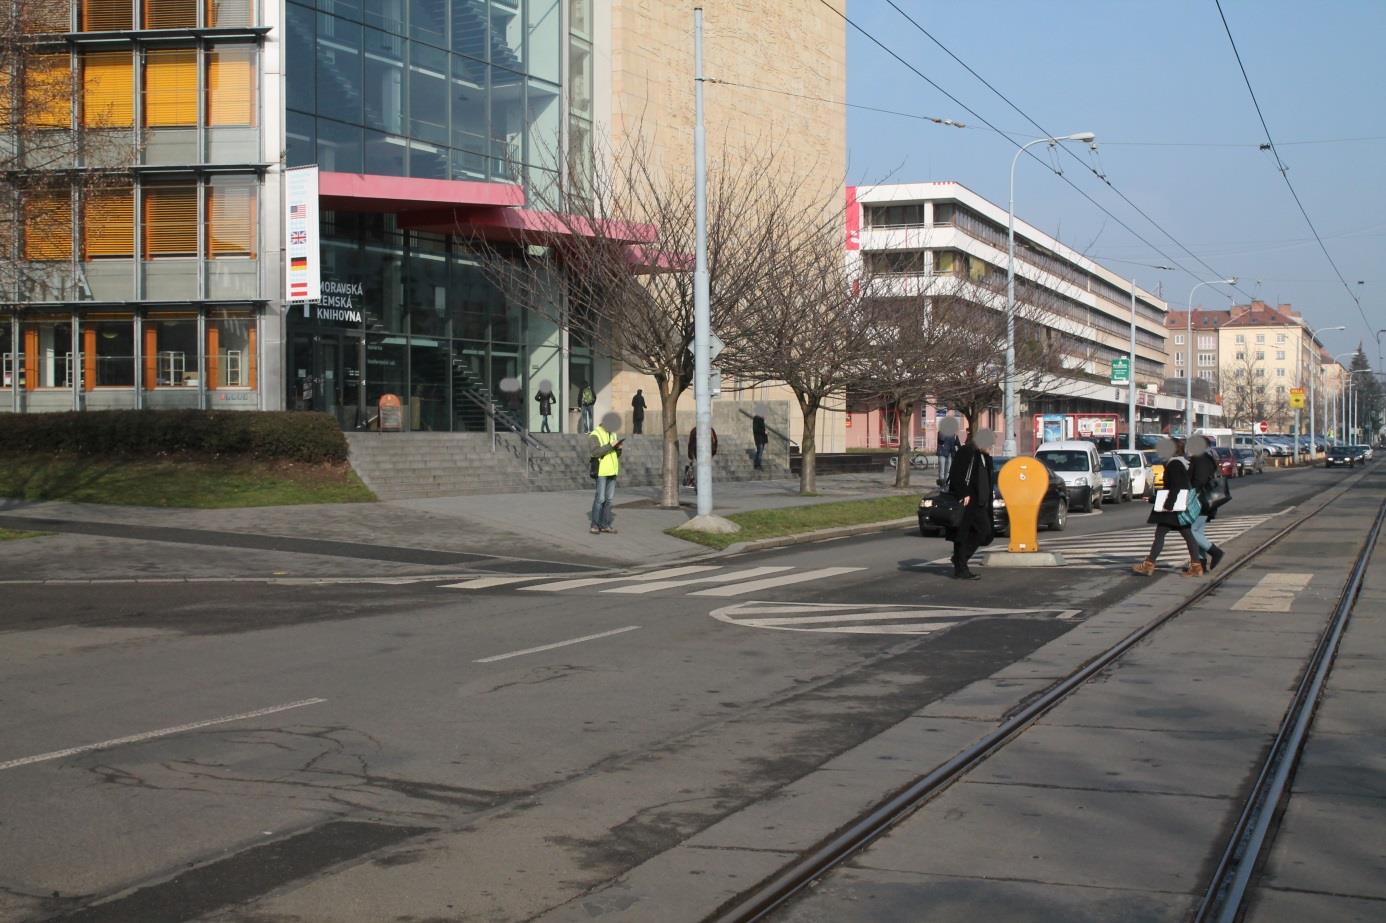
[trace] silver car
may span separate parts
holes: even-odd
[[[1125,461],[1116,452],[1105,452],[1099,456],[1100,470],[1103,486],[1103,498],[1119,503],[1130,501],[1134,496],[1131,473]]]

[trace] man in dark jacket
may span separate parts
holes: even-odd
[[[632,412],[633,434],[639,435],[643,433],[643,423],[647,405],[646,400],[643,396],[643,389],[638,389],[632,401]]]
[[[754,468],[759,471],[763,466],[763,454],[768,441],[768,434],[765,419],[758,410],[753,418],[752,424],[753,434],[753,442],[755,447]]]
[[[1196,491],[1200,502],[1200,514],[1193,522],[1191,530],[1200,551],[1205,570],[1211,571],[1219,564],[1225,554],[1224,550],[1213,544],[1206,534],[1206,524],[1216,517],[1217,511],[1212,507],[1209,495],[1212,484],[1219,475],[1219,462],[1208,439],[1200,434],[1189,438],[1186,445],[1190,466],[1189,474],[1192,489]]]
[[[992,540],[992,459],[988,452],[994,443],[994,433],[984,429],[969,435],[968,441],[956,450],[948,479],[948,490],[964,504],[962,523],[949,537],[955,546],[952,557],[954,579],[981,579],[968,568],[968,562],[978,549]]]

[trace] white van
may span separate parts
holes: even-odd
[[[1062,478],[1067,488],[1070,509],[1083,512],[1090,512],[1101,507],[1103,493],[1098,448],[1092,441],[1066,440],[1040,443],[1034,456]]]

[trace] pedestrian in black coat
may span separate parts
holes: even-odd
[[[1213,447],[1206,437],[1196,434],[1188,440],[1187,446],[1190,463],[1190,482],[1200,501],[1200,514],[1194,521],[1191,530],[1200,551],[1200,558],[1205,570],[1210,571],[1216,567],[1225,555],[1224,550],[1213,543],[1206,534],[1206,524],[1216,518],[1217,510],[1210,503],[1210,489],[1220,473],[1220,463],[1213,451]]]
[[[1181,513],[1173,508],[1180,493],[1193,494],[1189,460],[1185,455],[1185,445],[1183,439],[1175,439],[1159,451],[1166,459],[1162,492],[1165,496],[1161,505],[1159,492],[1147,522],[1156,526],[1155,536],[1146,560],[1134,566],[1132,571],[1143,576],[1150,576],[1154,572],[1168,532],[1177,531],[1184,540],[1189,553],[1190,563],[1181,573],[1186,576],[1200,576],[1204,572],[1197,543],[1192,533],[1192,521],[1185,521]],[[1190,503],[1197,503],[1196,499],[1190,497]]]
[[[967,442],[956,451],[948,479],[948,491],[964,503],[962,523],[947,536],[955,544],[952,558],[954,579],[981,579],[969,569],[968,562],[980,547],[990,543],[992,539],[992,460],[988,451],[994,443],[994,434],[987,429],[970,434]]]
[[[632,410],[633,434],[643,434],[643,424],[647,403],[643,395],[643,389],[637,389],[637,392],[632,401]]]

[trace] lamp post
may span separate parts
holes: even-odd
[[[1186,438],[1193,434],[1195,421],[1194,404],[1192,395],[1193,343],[1193,329],[1192,325],[1193,297],[1198,288],[1207,285],[1226,284],[1235,286],[1238,277],[1231,277],[1226,279],[1202,281],[1195,284],[1189,293],[1186,336]]]
[[[1338,437],[1341,441],[1346,429],[1346,399],[1345,386],[1340,375],[1339,386],[1335,393],[1334,410],[1334,426],[1338,431]],[[1355,355],[1355,351],[1347,351],[1334,356],[1332,361],[1341,367],[1341,359],[1346,356]]]
[[[1130,336],[1129,357],[1128,398],[1128,448],[1132,451],[1137,451],[1137,437],[1136,382],[1135,378],[1137,334],[1137,288],[1136,279],[1131,279]],[[1154,264],[1153,269],[1173,271],[1173,267]]]
[[[1350,416],[1347,428],[1350,436],[1349,444],[1357,444],[1355,433],[1358,427],[1358,393],[1359,389],[1356,385],[1355,374],[1373,371],[1370,367],[1359,369],[1348,369],[1349,401],[1349,412]]]
[[[1316,348],[1318,333],[1328,331],[1341,331],[1347,329],[1342,325],[1336,325],[1317,328],[1310,331],[1311,364],[1309,382],[1309,455],[1312,463],[1316,453],[1315,385],[1317,374],[1316,362],[1318,355]],[[1302,357],[1303,350],[1297,352],[1297,360]],[[1298,423],[1299,415],[1297,411],[1296,422]],[[1296,433],[1296,445],[1298,442],[1298,433]],[[1297,378],[1301,374],[1297,370]]]
[[[1093,132],[1080,132],[1073,134],[1043,138],[1028,142],[1020,147],[1013,158],[1010,173],[1008,216],[1008,240],[1005,371],[1004,392],[1004,410],[1006,425],[1006,437],[1004,441],[1004,452],[1009,458],[1017,455],[1017,434],[1019,423],[1015,384],[1015,301],[1014,297],[1015,281],[1014,202],[1015,170],[1020,156],[1032,145],[1044,143],[1052,147],[1061,142],[1074,141],[1091,144],[1096,140]]]

